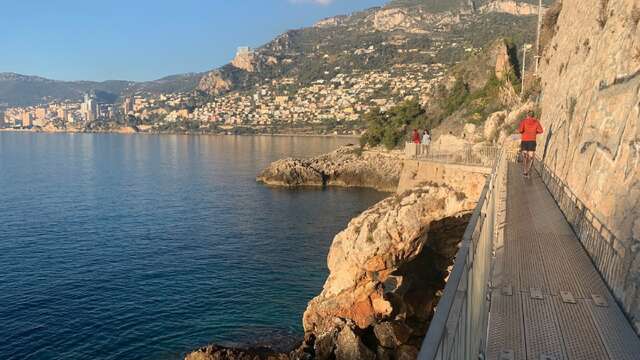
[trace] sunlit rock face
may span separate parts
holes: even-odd
[[[289,187],[316,186],[367,187],[383,191],[393,192],[397,188],[402,168],[402,162],[401,153],[397,152],[373,151],[362,150],[357,146],[344,146],[333,152],[308,159],[287,159],[279,160],[271,164],[257,176],[257,180],[268,185]]]
[[[304,315],[303,322],[307,338],[315,339],[314,347],[316,356],[321,359],[333,358],[350,359],[354,353],[364,358],[399,358],[406,356],[415,358],[421,340],[425,333],[437,299],[437,291],[443,288],[447,270],[455,253],[475,201],[449,187],[432,184],[424,184],[382,201],[352,220],[346,229],[335,237],[328,256],[329,276],[325,283],[322,293],[310,302]]]
[[[542,120],[546,133],[542,141],[541,154],[544,160],[615,235],[620,241],[616,246],[623,250],[625,262],[633,264],[623,285],[614,285],[614,291],[631,317],[636,330],[640,329],[640,202],[640,5],[637,0],[582,1],[578,0],[563,0],[561,8],[555,8],[554,16],[546,18],[543,34],[550,34],[541,59],[541,73],[543,89],[542,106]]]

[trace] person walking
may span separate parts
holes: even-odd
[[[523,176],[528,178],[533,164],[537,143],[537,135],[542,134],[544,130],[538,119],[535,118],[533,111],[529,111],[526,118],[522,120],[518,128],[518,131],[521,135],[521,150],[523,161]]]

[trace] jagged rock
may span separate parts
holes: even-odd
[[[539,143],[539,154],[573,192],[618,239],[614,247],[625,249],[623,263],[640,264],[640,163],[640,54],[640,5],[637,0],[610,0],[597,3],[591,2],[589,6],[578,0],[564,0],[549,23],[552,28],[545,32],[556,35],[548,41],[540,69],[543,92],[541,103],[542,123],[546,131]],[[632,267],[621,282],[612,284],[614,293],[622,303],[637,331],[640,332],[640,267]]]
[[[337,331],[332,331],[327,333],[320,335],[316,338],[314,344],[314,348],[315,358],[318,360],[332,359],[335,348],[336,343]]]
[[[372,338],[384,347],[397,348],[408,341],[411,336],[423,336],[433,309],[436,291],[442,288],[446,271],[455,253],[467,220],[467,215],[474,205],[475,200],[444,186],[423,185],[382,201],[352,220],[347,228],[335,237],[328,256],[329,276],[320,295],[311,300],[304,315],[303,322],[306,333],[325,334],[335,331],[342,326],[333,321],[336,317],[344,319],[359,331],[370,331],[369,342]],[[348,333],[343,336],[351,339],[352,334]]]
[[[418,357],[419,350],[417,347],[410,345],[403,345],[397,350],[396,355],[396,359],[401,360],[414,360]]]
[[[239,69],[244,70],[248,72],[254,72],[256,69],[257,55],[253,52],[245,52],[236,54],[235,58],[232,60],[231,65]]]
[[[362,341],[349,326],[345,326],[340,332],[337,338],[335,355],[337,360],[352,360],[356,359],[367,360],[371,360],[375,359],[375,353],[364,345]]]
[[[505,13],[517,16],[529,16],[538,14],[538,6],[522,2],[499,0],[495,0],[482,6],[479,9],[481,13],[489,13],[494,12],[501,13]],[[543,8],[543,12],[547,9]]]
[[[257,180],[269,185],[290,187],[309,186],[333,186],[356,187],[369,187],[384,191],[394,191],[398,183],[402,166],[401,155],[397,153],[391,153],[375,151],[362,151],[356,146],[347,146],[330,153],[309,159],[287,159],[279,160],[271,164],[258,175]]]
[[[399,322],[382,322],[374,326],[374,333],[380,345],[387,348],[396,348],[405,343],[409,340],[411,334],[411,330],[405,323]]]
[[[186,356],[184,360],[286,360],[293,359],[289,354],[281,353],[277,353],[268,348],[256,348],[242,349],[230,348],[213,345],[209,345],[209,346],[202,348],[191,353]]]
[[[484,137],[486,141],[493,142],[495,141],[498,134],[499,129],[504,123],[504,121],[507,116],[507,111],[501,111],[493,113],[489,116],[485,122],[484,127]]]
[[[231,82],[224,79],[221,72],[217,70],[215,70],[208,73],[202,77],[198,85],[198,90],[206,92],[212,95],[218,95],[225,92],[229,91],[231,88]]]

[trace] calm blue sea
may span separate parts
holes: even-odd
[[[301,316],[309,300],[320,291],[326,276],[326,257],[332,238],[355,215],[386,196],[372,190],[337,189],[292,191],[265,187],[255,182],[255,175],[272,160],[288,156],[309,156],[326,152],[352,140],[305,137],[156,136],[141,135],[0,133],[0,359],[178,359],[190,350],[210,342],[242,342],[301,333]]]

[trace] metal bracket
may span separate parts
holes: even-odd
[[[515,360],[514,350],[503,350],[500,355],[499,358],[499,360]]]
[[[543,300],[544,298],[542,292],[542,290],[537,288],[531,288],[530,290],[530,294],[531,298],[539,300]]]
[[[606,298],[600,295],[592,294],[591,296],[596,306],[601,307],[607,307],[609,306],[608,302]]]
[[[567,291],[561,291],[560,294],[563,302],[566,303],[576,304],[576,301],[572,293]]]

